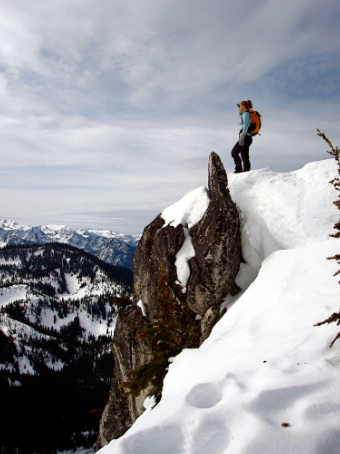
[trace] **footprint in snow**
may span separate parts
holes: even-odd
[[[186,397],[186,402],[194,407],[201,408],[211,408],[218,404],[223,398],[222,394],[215,384],[211,383],[203,383],[198,385],[197,385],[190,391]]]

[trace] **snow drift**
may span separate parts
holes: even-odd
[[[326,160],[306,165],[302,170],[288,174],[276,174],[266,169],[229,176],[231,194],[242,213],[242,237],[243,255],[248,264],[242,264],[237,282],[244,290],[234,298],[228,296],[223,304],[229,308],[226,314],[214,328],[211,335],[199,349],[185,349],[169,366],[169,372],[165,380],[162,401],[154,408],[149,407],[124,436],[102,449],[103,454],[294,454],[335,454],[339,452],[339,431],[340,397],[338,381],[340,366],[340,342],[329,348],[336,331],[336,325],[325,325],[317,328],[312,325],[324,319],[339,309],[339,293],[337,279],[332,276],[337,268],[336,263],[325,259],[339,251],[339,242],[328,237],[339,215],[332,202],[337,197],[334,189],[328,182],[337,174],[334,160]]]

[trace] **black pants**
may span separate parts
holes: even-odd
[[[243,163],[243,171],[245,172],[250,170],[251,166],[249,158],[249,150],[250,146],[252,143],[252,137],[247,135],[245,137],[244,145],[242,146],[239,145],[239,142],[236,143],[232,150],[231,155],[233,157],[235,164],[235,171],[238,172],[242,172],[242,165],[240,155],[241,155]]]

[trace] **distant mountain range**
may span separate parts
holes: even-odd
[[[62,225],[48,225],[33,227],[19,224],[13,221],[4,220],[0,220],[0,247],[11,245],[21,245],[44,244],[53,242],[64,243],[82,249],[91,254],[112,265],[123,266],[132,269],[132,263],[136,248],[141,235],[128,235],[116,233],[109,230],[94,230],[90,229],[84,230],[80,229],[76,230]]]
[[[6,415],[0,438],[0,446],[16,447],[21,452],[52,453],[61,450],[92,446],[97,436],[98,417],[89,411],[103,409],[112,376],[113,361],[110,348],[119,308],[130,304],[132,273],[129,269],[110,265],[84,251],[67,244],[51,243],[46,245],[24,246],[10,246],[0,249],[0,394],[2,398],[2,409]],[[15,229],[24,232],[24,228]],[[31,234],[32,230],[25,229]]]

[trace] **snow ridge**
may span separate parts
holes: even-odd
[[[275,174],[267,169],[229,176],[231,194],[241,211],[243,256],[247,263],[241,266],[237,283],[243,283],[243,292],[235,297],[228,295],[223,304],[228,307],[227,313],[215,326],[209,338],[197,349],[186,349],[170,363],[160,403],[151,410],[147,402],[147,410],[123,436],[102,449],[102,454],[229,454],[271,454],[275,453],[296,454],[336,454],[339,449],[338,417],[340,412],[340,398],[338,380],[340,369],[340,344],[329,345],[334,336],[334,325],[312,326],[339,309],[337,279],[333,277],[338,265],[325,259],[338,251],[338,241],[329,237],[338,218],[338,211],[332,203],[338,194],[328,182],[336,176],[337,168],[333,159],[307,164],[302,170],[286,174]],[[174,222],[175,216],[169,216],[168,221]]]

